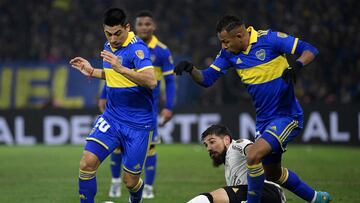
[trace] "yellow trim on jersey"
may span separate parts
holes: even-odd
[[[114,149],[113,153],[118,154],[119,154],[121,153],[121,149],[122,148],[118,147]]]
[[[108,87],[122,88],[127,87],[133,87],[138,86],[138,85],[128,79],[124,76],[118,73],[112,69],[106,68],[104,68],[106,79],[106,83]]]
[[[144,67],[139,69],[135,72],[141,72],[148,69],[152,69],[155,67],[151,66],[146,66]]]
[[[209,66],[217,71],[220,71],[221,69],[215,65],[213,64],[211,65]]]
[[[147,44],[149,48],[150,48],[154,49],[159,41],[157,37],[153,35],[152,36],[150,42]]]
[[[237,72],[241,79],[243,83],[248,84],[259,84],[267,82],[275,79],[281,77],[281,76],[283,72],[289,65],[285,57],[286,56],[281,55],[266,63],[261,64],[259,65],[244,69],[237,69]]]
[[[95,138],[86,138],[86,141],[94,141],[100,144],[101,145],[107,150],[110,148],[105,144],[99,140]]]
[[[170,75],[175,73],[174,72],[173,70],[168,70],[170,71],[166,71],[161,74],[164,76]]]
[[[296,37],[291,51],[291,54],[294,54],[296,49],[297,45],[299,39],[297,38]]]
[[[123,47],[129,46],[128,45],[131,41],[133,43],[137,41],[135,37],[135,39],[133,39],[135,36],[136,35],[132,32],[128,32],[128,35],[125,41],[122,46]]]
[[[247,32],[250,32],[250,35],[249,44],[246,50],[244,51],[242,51],[242,53],[247,55],[249,52],[251,48],[252,44],[257,42],[258,34],[258,32],[251,26],[247,28]]]
[[[155,77],[157,80],[161,80],[162,76],[162,72],[161,67],[157,66],[154,66]]]

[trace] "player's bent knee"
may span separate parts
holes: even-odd
[[[80,170],[87,171],[96,171],[100,163],[99,159],[93,154],[89,152],[85,151],[81,160],[80,161]]]
[[[141,179],[140,180],[140,175],[138,175],[127,173],[125,172],[123,179],[124,185],[130,190],[131,190],[136,187]]]
[[[213,198],[211,194],[209,193],[203,193],[195,197],[186,203],[213,203]]]
[[[261,162],[262,158],[256,151],[257,150],[251,150],[251,151],[249,150],[248,154],[246,156],[247,163],[248,165],[252,165],[257,164]]]

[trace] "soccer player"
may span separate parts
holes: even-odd
[[[215,60],[209,68],[202,70],[197,69],[193,64],[187,61],[180,62],[175,68],[175,73],[180,76],[183,71],[187,71],[197,83],[205,87],[211,86],[218,78],[226,73],[230,67],[234,67],[242,81],[246,86],[248,92],[251,96],[256,110],[256,141],[247,154],[248,180],[248,190],[247,199],[248,203],[260,202],[265,176],[267,180],[275,182],[291,191],[308,202],[328,202],[332,199],[327,192],[316,191],[303,182],[293,171],[281,166],[282,153],[286,150],[287,144],[295,138],[303,127],[303,111],[295,96],[293,84],[296,80],[296,76],[304,67],[312,61],[318,53],[317,49],[308,43],[283,33],[270,30],[261,30],[257,31],[252,27],[246,28],[242,20],[235,16],[225,16],[217,23],[216,31],[222,47]],[[290,66],[284,54],[296,54],[301,56]]]
[[[169,121],[172,117],[172,109],[174,104],[175,92],[175,85],[173,60],[170,52],[166,45],[159,41],[157,37],[154,34],[156,27],[152,13],[149,11],[141,11],[136,15],[135,26],[136,35],[141,38],[147,45],[150,51],[150,55],[155,71],[156,78],[158,82],[156,87],[153,92],[155,102],[154,109],[154,119],[157,120],[160,91],[160,82],[163,77],[165,84],[166,101],[165,105],[160,114],[160,120],[159,125],[163,125]],[[157,164],[157,155],[155,145],[161,142],[157,132],[157,126],[155,126],[154,133],[151,142],[150,148],[148,152],[145,164],[145,184],[143,194],[143,199],[149,199],[154,198],[153,184],[155,179]],[[111,155],[111,159],[110,164],[112,176],[111,185],[109,193],[110,197],[121,197],[121,149],[116,149]],[[99,108],[104,110],[106,98],[106,91],[105,87],[99,101]]]
[[[85,203],[93,203],[97,191],[96,176],[96,170],[104,159],[117,147],[121,147],[123,156],[124,182],[130,193],[129,202],[136,203],[141,201],[144,184],[140,177],[147,152],[155,124],[153,116],[153,94],[152,89],[156,88],[157,83],[147,46],[140,38],[136,37],[134,33],[130,31],[130,25],[123,10],[118,8],[111,8],[104,13],[103,25],[104,31],[107,41],[104,45],[104,50],[100,52],[103,59],[103,69],[94,69],[86,59],[80,57],[76,57],[69,62],[72,66],[86,76],[106,79],[107,102],[105,111],[97,120],[90,134],[86,139],[86,143],[80,163],[79,186],[80,202]]]
[[[203,193],[187,202],[190,203],[239,203],[247,200],[247,178],[246,155],[253,143],[248,139],[233,140],[229,129],[225,126],[217,124],[210,127],[202,133],[202,139],[204,144],[207,149],[215,167],[217,167],[224,164],[225,168],[225,172],[226,186],[213,191],[209,193]],[[267,203],[283,203],[286,201],[285,196],[279,185],[265,181],[264,186],[264,193],[260,202]]]

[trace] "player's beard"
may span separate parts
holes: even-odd
[[[213,166],[215,167],[219,167],[221,165],[225,163],[226,153],[226,152],[227,151],[225,147],[224,150],[220,153],[215,153],[215,157],[214,155],[213,157],[212,154],[214,154],[214,153],[211,153],[210,152],[210,156],[213,162]]]

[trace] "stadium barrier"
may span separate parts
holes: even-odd
[[[18,110],[0,110],[0,145],[33,145],[41,143],[48,145],[55,145],[70,144],[79,145],[84,143],[84,139],[91,130],[92,124],[98,114],[97,109],[90,109],[72,110],[68,109]],[[173,119],[163,127],[158,129],[164,143],[185,143],[200,142],[201,133],[210,125],[214,123],[222,123],[228,126],[233,133],[234,138],[248,138],[253,139],[255,129],[254,110],[251,104],[242,104],[237,106],[222,108],[204,108],[200,107],[182,108],[176,109]],[[305,116],[305,124],[301,135],[296,138],[294,143],[329,144],[350,145],[360,145],[360,118],[359,105],[339,105],[313,105],[304,106]]]

